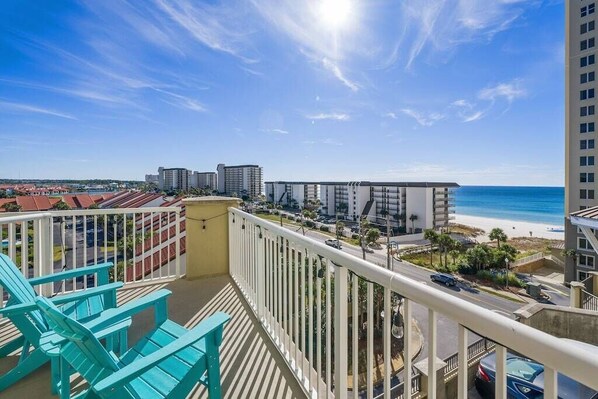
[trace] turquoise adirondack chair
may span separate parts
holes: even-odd
[[[210,399],[221,398],[219,347],[222,341],[224,324],[230,320],[230,316],[222,312],[217,312],[192,329],[188,330],[167,318],[167,298],[172,292],[163,289],[114,309],[108,310],[87,325],[83,325],[62,313],[47,298],[37,297],[36,302],[54,332],[45,333],[42,337],[41,349],[60,347],[61,361],[69,364],[89,383],[89,388],[76,397],[80,398],[164,398],[183,399],[189,394],[198,381],[207,387]],[[145,309],[154,306],[155,327],[130,349],[119,357],[101,345],[90,329],[112,325]]]
[[[7,303],[5,308],[0,309],[0,314],[8,318],[20,332],[19,336],[0,347],[0,359],[19,349],[22,349],[18,364],[11,370],[0,377],[0,392],[12,385],[22,378],[34,371],[51,359],[39,349],[41,335],[49,330],[48,324],[35,303],[35,299],[38,295],[32,287],[44,284],[67,280],[96,273],[96,287],[68,294],[56,296],[51,299],[52,303],[58,307],[63,314],[73,317],[82,322],[86,322],[98,316],[103,310],[116,307],[116,290],[121,287],[123,283],[109,283],[108,271],[113,265],[109,263],[79,268],[36,278],[26,279],[8,256],[0,254],[0,284],[9,295]],[[130,320],[120,322],[118,330],[101,337],[106,339],[106,343],[111,349],[118,339],[121,350],[126,349],[126,329],[130,324]],[[61,378],[57,366],[53,362],[52,373],[52,391],[56,392],[58,382]]]

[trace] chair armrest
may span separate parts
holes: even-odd
[[[55,305],[60,305],[84,299],[113,291],[123,286],[121,282],[111,283],[103,286],[91,288],[84,290],[72,293],[49,298],[53,303]],[[15,315],[19,315],[30,312],[39,310],[35,302],[29,302],[8,306],[0,309],[0,315],[7,317]]]
[[[222,312],[217,312],[183,335],[171,343],[160,349],[126,366],[107,377],[94,384],[93,389],[98,392],[111,390],[115,387],[124,385],[173,355],[174,354],[194,344],[211,333],[217,332],[218,329],[222,329],[225,323],[229,321],[231,317],[227,314]]]
[[[108,262],[100,264],[97,265],[87,266],[56,273],[51,274],[44,276],[33,278],[27,280],[32,286],[48,283],[65,280],[78,277],[96,273],[101,272],[113,266],[113,262]]]
[[[0,309],[0,316],[8,317],[16,315],[20,315],[34,311],[39,310],[35,302],[30,302],[21,304],[11,305]]]
[[[56,305],[59,305],[72,302],[83,299],[111,292],[117,290],[123,286],[123,282],[115,282],[117,283],[112,283],[75,292],[67,294],[61,295],[52,298],[48,298]]]
[[[94,335],[97,339],[102,339],[121,331],[129,328],[132,322],[131,318],[128,318],[121,321],[106,328],[102,329],[92,329],[90,330]],[[62,346],[62,344],[69,341],[52,330],[43,334],[40,339],[40,348],[45,352],[56,347]]]
[[[166,312],[166,299],[173,293],[165,288],[129,302],[116,308],[107,309],[97,318],[87,323],[86,326],[91,329],[96,328],[100,328],[100,329],[130,317],[152,306],[155,306],[157,312],[163,311]],[[159,321],[161,317],[165,319],[166,315],[158,314],[155,315],[155,320]]]

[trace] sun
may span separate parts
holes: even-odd
[[[320,0],[319,11],[319,16],[323,24],[330,29],[339,29],[348,24],[352,11],[352,0]]]

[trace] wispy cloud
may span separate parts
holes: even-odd
[[[386,113],[382,116],[387,117],[392,119],[396,119],[398,118],[396,113],[392,112],[387,112],[389,113]]]
[[[447,117],[444,114],[435,112],[427,113],[419,112],[413,109],[407,108],[403,108],[405,109],[401,109],[401,112],[415,119],[417,123],[423,126],[428,127],[433,125],[437,122]]]
[[[345,113],[338,113],[332,112],[334,113],[325,113],[311,114],[304,116],[308,119],[315,120],[327,120],[346,121],[350,120],[350,115]]]
[[[289,134],[289,131],[277,128],[274,128],[270,129],[261,129],[261,131],[274,134],[285,135]]]
[[[414,0],[402,2],[401,10],[401,20],[399,25],[404,27],[403,34],[397,48],[402,47],[406,55],[406,65],[408,68],[425,49],[431,52],[443,52],[450,51],[463,43],[489,40],[497,33],[507,29],[522,15],[526,8],[537,6],[541,2],[537,0]],[[394,50],[392,59],[396,60],[398,56]]]
[[[526,90],[521,87],[521,80],[515,80],[508,83],[500,83],[494,86],[489,87],[484,89],[479,92],[478,97],[483,100],[487,100],[494,101],[499,98],[503,98],[510,102],[518,98],[524,97],[527,93]]]
[[[359,87],[356,83],[348,79],[340,69],[337,64],[333,62],[326,58],[324,58],[322,62],[324,67],[331,72],[336,78],[353,91],[358,91]]]
[[[322,141],[322,144],[336,146],[342,146],[343,144],[343,143],[335,139],[329,138],[327,138]]]
[[[69,114],[50,109],[28,104],[0,101],[0,108],[8,111],[17,112],[21,112],[41,114],[46,115],[58,117],[72,120],[76,120],[77,118]]]

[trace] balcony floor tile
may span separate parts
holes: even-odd
[[[173,293],[168,302],[169,318],[187,327],[193,327],[206,317],[217,311],[223,311],[231,315],[232,319],[225,327],[224,339],[221,348],[221,369],[223,398],[305,398],[306,396],[284,361],[262,328],[229,275],[213,278],[190,281],[183,279],[128,288],[119,291],[119,303],[121,304],[162,288],[170,289]],[[0,394],[2,398],[10,399],[37,398],[56,398],[50,394],[49,367],[46,366],[34,373]],[[129,334],[129,342],[133,343],[153,325],[153,316],[150,310],[136,316]],[[10,324],[3,321],[0,325],[0,343],[4,342],[16,333]],[[17,359],[16,355],[0,360],[0,373],[4,373]],[[197,386],[191,394],[190,398],[208,398],[207,391],[201,386]],[[86,386],[79,376],[73,376],[72,384],[76,392]]]

